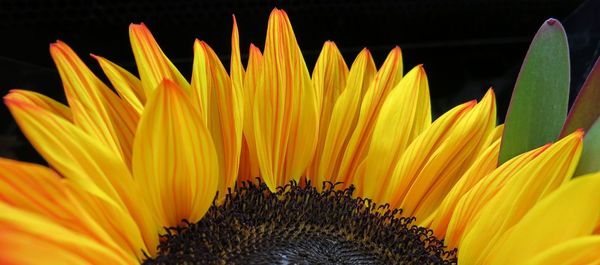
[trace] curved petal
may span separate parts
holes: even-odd
[[[131,24],[129,27],[129,33],[132,50],[134,55],[142,86],[146,98],[150,97],[152,93],[165,78],[177,83],[182,88],[187,90],[190,86],[187,81],[175,66],[166,56],[163,52],[145,24]]]
[[[340,165],[338,175],[334,176],[336,181],[344,182],[346,186],[350,184],[359,165],[366,156],[371,139],[375,123],[385,99],[389,93],[399,83],[402,78],[402,55],[399,47],[395,47],[389,54],[365,94],[361,105],[359,117],[354,130],[347,146]]]
[[[319,128],[326,131],[325,138],[318,167],[318,172],[312,180],[316,183],[320,183],[325,180],[334,181],[339,171],[340,164],[358,120],[361,105],[364,94],[372,82],[376,73],[376,68],[371,55],[367,49],[363,49],[356,58],[353,63],[347,78],[346,87],[341,93],[333,107],[330,122],[328,128]]]
[[[76,125],[92,136],[106,145],[117,155],[129,165],[131,160],[131,147],[139,116],[131,107],[124,102],[96,77],[74,52],[71,48],[61,41],[50,45],[50,52],[60,74],[68,101],[73,113],[73,120]]]
[[[485,259],[485,264],[519,264],[556,245],[573,239],[591,234],[600,216],[600,208],[598,204],[600,200],[600,173],[574,179],[551,193],[534,206],[518,223],[501,237]]]
[[[219,165],[219,194],[224,196],[227,192],[227,187],[232,187],[238,175],[241,147],[243,123],[243,107],[240,101],[239,91],[232,86],[232,82],[214,51],[205,43],[197,40],[194,45],[194,63],[192,81],[192,94],[194,99],[200,108],[205,123],[211,134],[215,148],[216,148]]]
[[[139,261],[132,256],[124,255],[86,236],[63,227],[41,216],[21,210],[0,202],[0,235],[0,264],[7,264],[131,264],[135,264]]]
[[[373,138],[369,147],[367,155],[363,163],[364,169],[364,175],[357,175],[353,182],[357,185],[358,196],[371,198],[377,201],[382,197],[389,182],[393,170],[404,151],[415,138],[424,130],[431,125],[431,110],[429,98],[429,89],[426,75],[422,66],[417,66],[408,73],[389,94],[382,106],[373,131]]]
[[[9,92],[12,98],[21,102],[25,102],[29,104],[34,105],[50,112],[61,117],[62,118],[71,122],[73,121],[72,112],[68,107],[63,104],[52,99],[44,95],[31,91],[17,89],[13,89]]]
[[[575,265],[598,264],[600,263],[600,243],[600,236],[585,236],[563,242],[556,245],[536,255],[532,258],[523,263],[527,265]]]
[[[318,58],[312,76],[312,83],[318,97],[317,102],[320,106],[320,118],[319,133],[317,145],[311,164],[307,170],[307,177],[319,181],[322,177],[318,175],[319,164],[324,146],[327,132],[332,116],[333,107],[338,98],[346,86],[346,82],[349,70],[341,54],[335,44],[328,40],[324,45]],[[318,186],[321,181],[314,183]]]
[[[172,227],[179,225],[183,219],[193,222],[198,221],[206,212],[214,199],[219,181],[219,171],[216,151],[210,134],[198,112],[182,89],[175,82],[165,79],[148,101],[138,127],[134,144],[133,163],[133,169],[135,180],[145,192],[145,196],[150,208],[156,213],[160,226]]]
[[[45,110],[14,98],[10,94],[5,97],[5,102],[23,132],[35,148],[48,162],[54,168],[78,188],[95,196],[105,203],[126,213],[125,218],[133,218],[146,245],[149,250],[153,251],[158,243],[158,230],[150,213],[141,197],[140,192],[134,182],[127,166],[106,147],[66,120]],[[136,234],[136,230],[131,230],[132,235]]]
[[[479,212],[468,227],[466,234],[460,243],[458,257],[461,262],[479,264],[490,252],[492,248],[503,234],[520,221],[523,217],[537,202],[556,189],[563,183],[571,177],[581,154],[583,131],[578,131],[564,138],[550,147],[520,170],[511,176],[504,186]]]
[[[262,73],[263,61],[263,57],[259,49],[251,43],[249,51],[249,57],[247,69],[244,80],[243,95],[244,106],[243,121],[243,130],[245,147],[245,151],[242,152],[240,164],[240,180],[249,180],[254,181],[256,177],[260,177],[260,171],[256,147],[254,127],[254,99],[255,93],[260,84],[260,80]]]
[[[100,56],[92,55],[98,62],[103,71],[117,92],[139,115],[143,111],[143,107],[146,101],[146,97],[142,88],[141,81],[136,77],[126,70],[112,62]]]
[[[263,72],[262,77],[254,98],[254,129],[257,153],[262,177],[269,188],[275,192],[276,186],[282,186],[290,180],[298,180],[310,162],[316,146],[319,122],[316,93],[311,83],[307,68],[297,43],[287,14],[283,10],[274,9],[270,15],[265,44]]]

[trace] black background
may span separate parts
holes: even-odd
[[[578,89],[598,54],[600,41],[600,1],[533,0],[523,1],[490,0],[484,1],[409,0],[337,1],[234,1],[230,0],[194,1],[65,1],[24,0],[26,1],[0,1],[0,94],[4,95],[12,88],[35,90],[64,102],[60,80],[48,52],[48,45],[58,39],[68,43],[100,77],[104,78],[89,53],[101,55],[136,73],[128,37],[128,23],[145,22],[167,55],[187,77],[191,73],[192,45],[195,38],[206,41],[219,55],[225,65],[229,63],[232,14],[237,17],[244,63],[250,42],[263,47],[268,16],[273,7],[284,8],[290,17],[299,43],[311,72],[324,40],[333,40],[341,50],[348,65],[363,47],[369,48],[379,66],[389,51],[397,44],[402,48],[405,72],[417,64],[424,64],[429,79],[434,115],[438,115],[456,104],[482,96],[489,87],[493,87],[498,95],[499,119],[503,119],[517,73],[530,41],[539,27],[547,18],[554,17],[564,23],[569,39],[572,67],[572,90]],[[0,109],[0,156],[23,160],[41,162],[33,149],[27,144],[4,105]]]

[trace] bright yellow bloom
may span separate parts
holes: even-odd
[[[62,79],[68,106],[36,93],[13,89],[4,100],[23,132],[51,167],[0,158],[0,264],[135,264],[158,255],[159,235],[167,233],[164,228],[201,221],[213,203],[220,204],[237,181],[261,178],[271,191],[303,177],[320,185],[323,181],[344,182],[339,188],[356,187],[355,195],[403,210],[403,215],[416,217],[416,224],[429,229],[450,248],[457,248],[458,263],[464,264],[600,264],[600,173],[571,179],[581,153],[583,132],[578,131],[558,141],[520,155],[497,167],[497,162],[503,126],[497,126],[495,96],[491,89],[479,100],[461,104],[432,121],[428,81],[423,65],[415,66],[404,76],[400,47],[393,48],[378,70],[368,50],[361,50],[349,69],[334,42],[326,42],[310,76],[286,12],[275,9],[270,15],[263,54],[251,44],[247,66],[243,68],[235,19],[232,37],[232,52],[229,74],[207,43],[196,40],[193,46],[194,54],[192,77],[189,82],[166,57],[145,25],[131,25],[129,30],[139,78],[99,55],[95,57],[117,93],[100,81],[65,43],[57,42],[49,47]]]

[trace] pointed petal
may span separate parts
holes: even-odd
[[[438,209],[437,218],[440,223],[435,229],[441,229],[435,233],[442,236],[445,231],[445,243],[451,248],[457,247],[476,214],[489,202],[506,183],[508,179],[525,166],[532,160],[545,151],[551,145],[547,145],[520,155],[506,162],[486,175],[480,176],[473,175],[474,178],[480,177],[482,179],[476,182],[469,190],[462,194],[457,191],[451,191],[447,197],[450,200],[458,200],[452,208]],[[445,225],[447,225],[447,230],[443,230]],[[457,189],[461,188],[458,185]]]
[[[585,236],[563,242],[551,247],[535,256],[523,264],[529,265],[573,265],[596,264],[600,263],[600,243],[600,236]]]
[[[6,204],[28,212],[37,214],[61,226],[83,235],[87,236],[105,244],[114,250],[134,258],[137,253],[141,259],[143,256],[140,250],[145,249],[144,243],[139,236],[132,235],[127,238],[128,242],[119,242],[118,247],[114,240],[119,233],[109,233],[94,220],[85,217],[86,208],[82,212],[69,195],[69,187],[67,187],[67,180],[61,178],[55,171],[42,166],[0,158],[0,201]],[[121,230],[120,234],[128,234],[126,230]],[[128,254],[122,250],[129,250]],[[122,224],[116,227],[124,227]],[[140,241],[135,242],[135,238]]]
[[[126,165],[105,146],[69,122],[54,114],[38,107],[17,100],[9,95],[5,97],[5,102],[23,132],[32,144],[51,166],[80,189],[90,193],[106,203],[127,213],[132,217],[139,226],[139,230],[143,237],[147,247],[150,251],[154,250],[158,243],[158,229],[136,186]]]
[[[96,59],[107,77],[119,95],[139,114],[143,111],[143,107],[146,101],[146,97],[142,88],[141,81],[136,77],[126,70],[112,62],[102,57],[96,55],[92,56]]]
[[[233,88],[236,90],[236,94],[240,97],[240,103],[242,103],[241,97],[242,97],[244,82],[245,71],[241,60],[239,39],[239,35],[237,22],[234,14],[233,17],[233,25],[231,41],[231,47],[230,72],[232,83]]]
[[[155,89],[164,79],[168,79],[176,83],[184,89],[188,89],[190,85],[179,71],[163,52],[147,27],[143,24],[130,24],[129,31],[130,40],[142,85],[146,98],[150,97]]]
[[[194,45],[194,64],[192,80],[192,93],[194,98],[202,111],[203,117],[212,137],[217,153],[219,165],[220,178],[219,185],[219,194],[224,196],[227,192],[227,188],[233,186],[238,174],[243,124],[243,107],[240,101],[241,97],[238,93],[239,91],[232,86],[232,82],[214,51],[205,43],[197,40]]]
[[[0,211],[4,214],[0,215],[0,250],[0,263],[5,264],[127,264],[134,264],[138,261],[131,256],[124,255],[86,236],[63,227],[41,216],[21,210],[0,202]]]
[[[138,128],[134,144],[133,169],[135,179],[146,192],[145,195],[150,207],[157,214],[160,226],[172,227],[179,225],[183,219],[193,222],[198,221],[206,212],[214,199],[217,189],[219,174],[217,156],[211,136],[202,119],[181,87],[171,81],[165,80],[150,98],[147,103]]]
[[[249,53],[249,59],[247,69],[244,80],[243,97],[244,104],[243,123],[243,132],[245,139],[247,151],[240,162],[241,166],[246,168],[245,173],[240,175],[241,180],[249,180],[253,181],[260,176],[260,172],[256,147],[254,128],[254,97],[256,91],[260,85],[260,80],[262,73],[263,61],[263,57],[259,49],[251,43]]]
[[[334,181],[339,171],[340,164],[358,120],[361,105],[364,94],[373,81],[376,71],[375,65],[371,55],[367,49],[363,49],[352,64],[346,84],[346,88],[341,93],[333,108],[331,116],[330,123],[328,128],[321,128],[321,130],[327,130],[318,168],[317,176],[312,180],[316,183],[320,183],[325,180]]]
[[[482,259],[489,255],[492,247],[504,233],[520,221],[536,202],[542,199],[571,177],[579,159],[581,152],[583,132],[577,131],[561,140],[547,149],[544,153],[538,156],[518,172],[511,176],[504,187],[487,203],[475,217],[459,246],[459,259],[467,263],[479,264]]]
[[[389,177],[393,172],[396,164],[406,148],[421,132],[431,125],[431,110],[429,98],[429,89],[426,75],[422,66],[417,66],[410,71],[389,94],[382,107],[373,131],[373,138],[369,147],[368,154],[364,162],[366,175],[360,176],[353,180],[358,188],[358,196],[371,198],[377,201],[383,196],[390,179]]]
[[[320,106],[320,118],[319,133],[317,145],[313,160],[310,166],[307,170],[307,177],[315,180],[317,185],[322,182],[321,177],[317,177],[319,164],[325,141],[327,132],[330,122],[334,105],[340,95],[346,86],[346,82],[349,70],[341,54],[336,46],[333,42],[329,41],[324,44],[312,75],[312,83],[317,93],[318,98],[317,101]]]
[[[537,254],[554,246],[566,241],[591,234],[600,216],[600,208],[598,204],[600,200],[600,174],[582,176],[573,180],[551,193],[534,206],[516,225],[500,238],[497,245],[493,246],[485,264],[518,264],[531,258]]]
[[[448,133],[447,138],[433,150],[420,149],[420,152],[430,152],[419,172],[410,186],[400,205],[405,214],[417,217],[417,220],[428,217],[439,205],[444,197],[454,185],[458,179],[468,168],[476,158],[476,155],[482,147],[483,143],[495,126],[496,114],[495,96],[490,89],[480,103],[458,120]],[[413,161],[413,166],[419,165],[418,161]]]
[[[375,122],[385,99],[390,91],[395,87],[402,78],[402,55],[399,47],[395,47],[389,54],[376,76],[374,81],[369,88],[364,96],[361,106],[359,117],[354,131],[343,156],[338,175],[335,180],[343,182],[347,185],[351,182],[354,173],[366,155],[369,144],[371,140]]]
[[[297,43],[287,14],[281,10],[274,9],[270,15],[265,44],[264,66],[261,84],[257,89],[254,100],[254,128],[257,153],[262,176],[270,189],[274,191],[276,187],[286,184],[290,180],[298,180],[305,170],[314,152],[316,146],[318,130],[318,109],[316,93],[311,83],[307,68]]]
[[[428,217],[427,219],[432,221],[429,228],[433,230],[435,234],[438,238],[443,239],[452,214],[461,197],[465,194],[483,178],[496,168],[500,145],[500,140],[496,140],[493,144],[484,150],[477,158],[469,168],[451,189],[440,204],[433,216]]]
[[[10,90],[11,97],[19,101],[27,103],[39,107],[55,114],[66,120],[71,121],[73,120],[72,113],[70,109],[65,105],[50,98],[44,95],[31,91],[16,89]]]
[[[131,146],[139,115],[108,88],[105,84],[100,81],[66,43],[58,42],[50,46],[50,52],[60,74],[68,101],[73,113],[73,119],[75,124],[104,144],[128,164],[130,164]]]

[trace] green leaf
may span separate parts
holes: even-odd
[[[561,138],[571,133],[580,128],[587,132],[600,116],[600,106],[597,105],[600,103],[600,56],[596,62],[585,81],[570,111],[561,133]]]
[[[507,116],[505,120],[505,126],[499,158],[499,164],[503,163],[512,158],[522,153],[556,140],[559,135],[567,113],[569,85],[570,79],[569,54],[567,40],[564,29],[556,19],[548,19],[540,28],[533,39],[523,63],[514,88]]]
[[[585,136],[584,135],[583,149],[580,161],[576,170],[574,176],[578,176],[594,172],[600,171],[600,119],[597,119],[595,122],[587,132]]]

